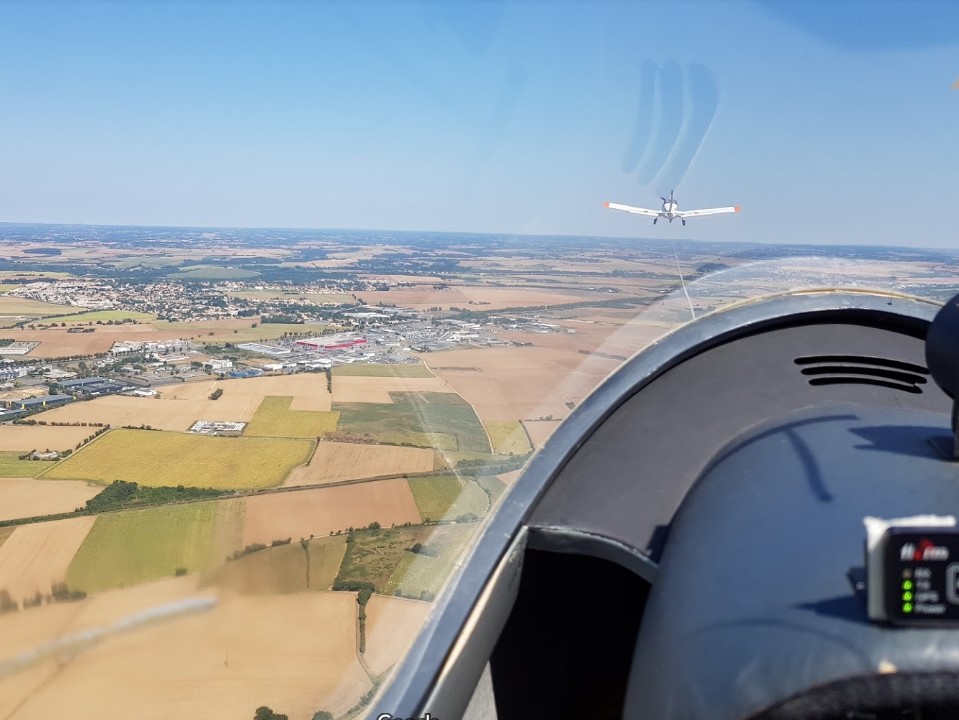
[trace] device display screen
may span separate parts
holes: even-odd
[[[884,552],[884,594],[887,619],[897,624],[959,625],[959,529],[889,528]]]

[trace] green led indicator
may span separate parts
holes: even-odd
[[[912,589],[913,585],[912,581],[908,580],[907,580],[903,582],[902,586],[903,590],[908,591]]]
[[[913,607],[912,603],[908,602],[907,602],[903,604],[902,608],[904,613],[908,614],[912,612],[913,608]]]
[[[913,595],[911,592],[907,591],[905,592],[904,592],[902,597],[903,601],[907,602],[912,600],[913,599]]]

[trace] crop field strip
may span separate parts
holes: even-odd
[[[290,396],[266,396],[263,400],[244,432],[245,437],[302,438],[316,438],[336,431],[339,413],[335,411],[329,412],[289,409],[294,399]]]
[[[433,447],[442,450],[456,450],[489,453],[490,447],[486,432],[469,403],[454,393],[437,393],[433,392],[413,393],[390,392],[393,403],[334,403],[333,409],[340,412],[338,428],[340,432],[372,437],[384,443],[406,444]],[[452,438],[455,444],[452,448],[449,441],[439,444],[437,435]]]
[[[105,323],[109,321],[115,321],[132,320],[146,322],[150,322],[156,319],[156,315],[142,312],[119,310],[103,310],[86,313],[76,313],[43,318],[43,323],[51,323],[84,324],[88,322],[96,323],[98,321]]]
[[[359,443],[330,442],[325,440],[319,442],[307,466],[295,468],[284,483],[284,487],[327,483],[368,478],[398,476],[408,473],[421,473],[430,472],[445,465],[439,453],[431,449]]]
[[[346,550],[345,535],[309,539],[305,550],[297,538],[291,538],[290,544],[272,547],[229,561],[203,579],[201,587],[212,586],[222,591],[247,595],[288,593],[330,590]]]
[[[430,378],[435,376],[423,364],[402,364],[390,365],[368,364],[349,364],[336,366],[332,371],[333,377],[389,377],[412,378]]]
[[[183,486],[228,489],[248,489],[280,485],[293,468],[306,462],[313,449],[313,442],[305,439],[257,437],[239,437],[225,438],[146,430],[116,429],[106,433],[43,474],[45,479],[77,479],[107,484],[115,480],[133,481],[146,486]]]
[[[485,425],[493,446],[494,453],[506,455],[514,454],[519,455],[526,454],[532,449],[526,432],[522,423],[515,421],[487,421]]]
[[[0,477],[5,478],[29,478],[36,477],[43,472],[52,468],[53,463],[48,461],[19,460],[18,457],[23,452],[8,451],[4,451],[0,453]]]
[[[214,501],[206,501],[100,514],[70,564],[67,574],[67,582],[70,587],[92,592],[127,586],[171,576],[180,568],[193,572],[211,569],[226,560],[218,552],[218,523],[234,521],[230,506]]]

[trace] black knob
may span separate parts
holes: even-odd
[[[959,294],[945,303],[930,325],[927,334],[925,347],[926,363],[934,380],[945,393],[954,400],[959,396]]]

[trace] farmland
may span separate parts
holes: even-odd
[[[334,377],[390,377],[413,378],[429,378],[434,376],[424,365],[418,364],[379,365],[375,364],[350,364],[335,367],[332,372]]]
[[[27,518],[60,513],[71,512],[101,491],[101,487],[78,481],[48,481],[29,478],[0,478],[0,521],[21,518]]]
[[[407,473],[430,472],[442,463],[434,449],[320,441],[308,465],[294,469],[285,482],[283,486],[295,486]]]
[[[549,416],[562,419],[571,411],[567,403],[579,404],[619,362],[614,360],[544,347],[498,348],[479,350],[454,350],[443,354],[441,366],[438,362],[433,372],[470,403],[483,421],[512,421]],[[537,342],[549,335],[536,335]]]
[[[95,522],[93,517],[79,517],[32,524],[17,527],[0,548],[0,588],[7,589],[16,602],[32,595],[36,592],[49,593],[52,584],[65,580],[69,564]]]
[[[430,608],[429,604],[412,600],[374,595],[370,599],[366,607],[367,618],[366,623],[367,646],[364,658],[372,673],[378,675],[384,673],[405,654],[422,625]]]
[[[52,304],[13,296],[3,295],[0,298],[0,315],[35,317],[39,317],[59,315],[63,313],[65,306]]]
[[[292,537],[326,536],[332,531],[345,530],[349,527],[364,527],[376,521],[387,527],[391,524],[419,523],[421,518],[406,480],[397,478],[353,485],[250,496],[246,500],[243,546],[258,542],[268,544],[274,539]]]
[[[51,422],[96,422],[115,426],[147,424],[155,429],[184,432],[197,420],[250,421],[267,396],[292,396],[291,410],[328,411],[331,406],[331,397],[326,388],[325,376],[282,375],[240,379],[194,381],[163,387],[158,398],[147,398],[116,395],[100,397],[88,401],[73,403],[38,414],[35,419]],[[217,400],[211,400],[209,396],[218,388],[224,392]],[[47,427],[48,431],[59,429]]]
[[[93,434],[97,428],[81,427],[6,425],[0,431],[0,451],[17,451],[23,453],[33,449],[42,451],[48,449],[59,451],[74,448],[76,444]]]
[[[213,407],[229,406],[229,412],[242,420],[250,420],[264,398],[270,396],[289,396],[293,398],[290,409],[297,410],[330,411],[332,398],[327,390],[325,376],[316,374],[308,375],[298,374],[222,380],[201,380],[167,387],[162,390],[161,397],[165,399],[192,400],[205,400],[215,389],[223,389],[223,394]]]
[[[451,394],[451,390],[444,382],[433,376],[422,377],[418,376],[411,377],[401,376],[392,377],[372,376],[335,376],[333,383],[333,403],[391,403],[395,401],[394,396],[400,393],[436,393]]]
[[[157,720],[173,717],[200,717],[212,720],[251,719],[256,708],[265,704],[298,720],[308,720],[320,708],[341,715],[371,686],[356,658],[356,597],[346,593],[305,593],[288,595],[220,598],[213,610],[178,618],[109,638],[79,655],[65,672],[40,676],[32,693],[15,686],[22,701],[11,720],[37,720],[60,716],[68,706],[71,719],[94,720],[103,716],[104,699],[108,697],[110,716]],[[22,622],[50,623],[59,607],[53,606],[30,611]],[[384,659],[389,665],[398,661],[399,654]],[[411,629],[404,629],[406,643],[411,639]],[[126,591],[114,591],[121,598]]]
[[[339,430],[346,433],[369,436],[385,443],[420,445],[439,449],[489,453],[490,449],[486,434],[471,406],[456,394],[431,392],[415,393],[391,392],[392,403],[334,403],[333,409],[340,412]],[[446,436],[445,441],[436,436]]]
[[[429,553],[406,553],[396,566],[384,589],[387,594],[392,594],[397,591],[408,597],[422,597],[433,598],[438,593],[449,576],[457,560],[461,558],[466,548],[477,528],[475,524],[439,526],[423,542]]]
[[[440,520],[445,518],[449,510],[464,491],[464,486],[456,476],[451,474],[440,474],[431,476],[408,478],[408,482],[419,511],[424,519]]]
[[[118,310],[102,310],[89,312],[55,316],[44,318],[43,323],[54,323],[81,324],[102,322],[131,320],[145,322],[155,320],[156,316],[152,314],[139,312]]]
[[[21,453],[8,451],[0,452],[0,478],[32,478],[51,468],[52,464],[46,461],[19,460],[18,457]]]
[[[313,325],[270,323],[260,324],[260,318],[254,317],[245,319],[232,319],[186,322],[153,321],[153,326],[160,331],[173,332],[177,335],[194,339],[200,343],[240,343],[279,338],[286,333],[308,333],[319,334],[324,326]]]
[[[155,431],[118,429],[110,431],[46,472],[43,478],[86,480],[105,484],[117,480],[133,481],[145,486],[177,486],[246,489],[279,485],[294,467],[306,462],[312,449],[311,441],[297,439],[242,437],[226,438]]]
[[[68,568],[67,581],[69,586],[92,592],[127,586],[174,575],[177,568],[185,568],[191,572],[208,569],[222,562],[224,558],[217,553],[217,523],[234,521],[226,504],[221,508],[214,501],[208,501],[104,514],[99,516]]]
[[[291,543],[253,553],[227,563],[215,571],[203,584],[211,585],[224,592],[249,595],[303,592],[307,590],[330,590],[346,550],[345,536],[340,536],[315,538],[309,541],[306,550],[302,548],[298,538],[293,538]]]
[[[245,435],[278,438],[314,438],[336,431],[339,412],[323,412],[303,410],[290,410],[293,397],[269,396],[264,398],[245,430]]]
[[[337,580],[373,583],[377,592],[392,595],[398,590],[406,596],[432,598],[442,586],[478,526],[474,523],[449,525],[385,528],[378,530],[363,529],[355,532],[345,555]],[[418,543],[425,549],[417,554],[411,550]]]
[[[522,455],[528,453],[531,449],[528,437],[521,423],[513,421],[487,421],[485,424],[493,446],[493,451],[498,454],[510,455],[508,454]]]

